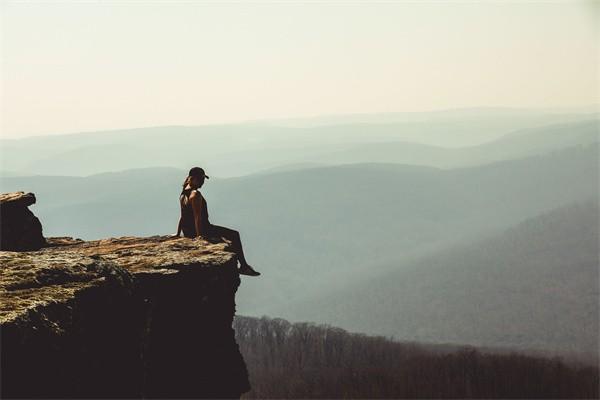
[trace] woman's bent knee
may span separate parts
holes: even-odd
[[[222,226],[216,225],[212,225],[211,228],[211,233],[214,235],[219,236],[223,236],[229,238],[239,238],[239,232],[235,230]]]

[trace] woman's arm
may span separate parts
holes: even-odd
[[[177,228],[177,232],[175,236],[179,237],[181,235],[182,227],[181,228],[182,222],[182,217],[180,216]]]
[[[194,215],[194,220],[196,231],[196,236],[201,236],[202,232],[205,227],[201,226],[201,215],[202,211],[201,202],[201,196],[194,193],[190,197],[191,202]]]

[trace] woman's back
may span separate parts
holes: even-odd
[[[181,216],[181,226],[184,236],[192,238],[196,236],[196,232],[194,214],[191,198],[193,192],[195,192],[195,196],[199,196],[201,204],[200,215],[201,220],[200,223],[203,231],[199,234],[205,234],[210,225],[208,218],[208,214],[207,205],[205,199],[197,189],[185,188],[180,196]]]

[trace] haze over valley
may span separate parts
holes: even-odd
[[[438,112],[347,116],[289,121],[264,121],[215,126],[146,128],[2,140],[2,192],[21,190],[35,192],[38,201],[33,210],[43,222],[45,236],[71,236],[89,239],[129,235],[174,234],[179,216],[178,194],[189,167],[202,165],[211,177],[201,189],[208,202],[211,223],[239,229],[249,261],[264,274],[258,280],[245,279],[238,293],[238,313],[334,324],[352,331],[434,343],[449,342],[570,353],[593,359],[598,349],[598,115],[590,112],[542,112],[538,110],[484,108]]]

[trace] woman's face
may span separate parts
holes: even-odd
[[[200,188],[203,184],[205,179],[202,176],[202,178],[194,176],[193,176],[190,181],[191,186],[195,187],[196,188]]]

